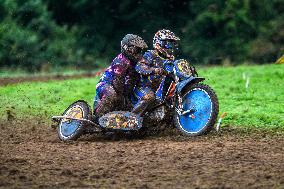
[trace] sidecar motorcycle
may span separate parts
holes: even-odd
[[[146,113],[142,117],[127,111],[117,111],[111,112],[101,117],[98,121],[94,121],[91,108],[88,103],[82,100],[79,100],[73,103],[65,110],[61,116],[54,116],[51,118],[55,121],[59,138],[63,141],[76,140],[82,135],[88,133],[103,133],[120,131],[118,132],[139,132],[143,126],[145,120],[150,120],[151,123],[160,123],[167,118],[172,118],[175,126],[183,134],[189,136],[194,136],[206,134],[212,130],[216,122],[219,111],[219,106],[218,99],[212,88],[201,82],[206,79],[198,76],[194,67],[189,65],[187,61],[183,59],[180,59],[173,62],[169,62],[164,65],[164,69],[169,73],[165,75],[156,92],[156,101],[152,106],[148,108]],[[130,102],[134,104],[138,101],[134,94]]]

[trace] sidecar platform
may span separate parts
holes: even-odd
[[[123,130],[127,131],[134,130],[139,130],[142,126],[142,117],[139,116],[139,115],[126,111],[115,111],[106,114],[100,118],[99,119],[99,123],[101,127],[108,129]]]

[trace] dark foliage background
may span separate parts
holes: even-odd
[[[21,67],[33,71],[52,67],[71,66],[83,68],[95,68],[100,66],[100,62],[110,61],[120,50],[120,40],[127,33],[137,34],[146,39],[151,48],[153,34],[159,29],[166,28],[174,31],[182,39],[180,43],[182,56],[188,58],[195,63],[206,64],[220,64],[226,62],[237,64],[246,61],[257,63],[265,63],[274,61],[284,52],[284,0],[179,0],[115,0],[109,1],[101,0],[2,0],[0,4],[0,67]]]

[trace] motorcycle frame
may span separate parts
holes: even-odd
[[[195,84],[201,82],[205,80],[205,78],[201,77],[197,77],[191,76],[184,80],[185,83],[181,86],[178,87],[179,79],[175,74],[173,78],[172,77],[172,82],[169,87],[164,97],[163,98],[162,102],[161,102],[153,107],[148,111],[147,112],[153,111],[157,108],[161,106],[165,105],[171,109],[172,111],[176,111],[179,115],[183,115],[192,113],[194,110],[194,108],[184,111],[182,106],[181,108],[180,104],[181,102],[179,101],[183,98],[178,94],[183,92],[183,88],[184,90],[187,86]],[[174,101],[173,99],[172,104],[168,104],[166,100],[170,98],[174,98]],[[157,94],[160,89],[160,86],[155,93]],[[176,107],[176,105],[178,102],[178,107]],[[174,87],[171,86],[174,85]]]

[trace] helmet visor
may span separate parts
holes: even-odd
[[[128,49],[129,52],[134,55],[138,54],[142,54],[143,50],[142,48],[135,46],[129,46]]]
[[[178,44],[177,41],[173,40],[163,40],[161,46],[166,49],[170,49],[175,50],[178,48]]]

